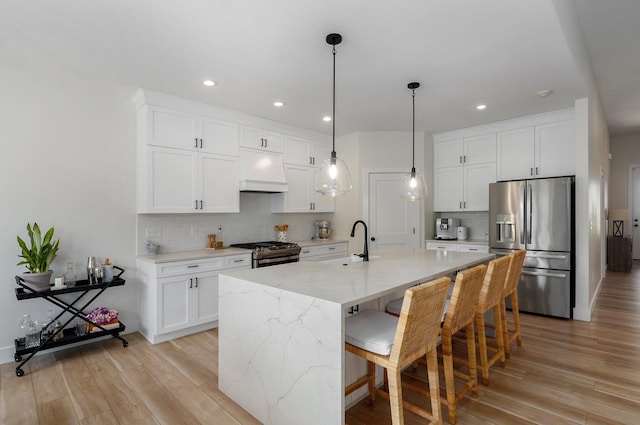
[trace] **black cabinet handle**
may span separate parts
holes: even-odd
[[[204,140],[200,139],[200,148],[203,148],[203,141]]]
[[[195,205],[194,209],[196,209],[197,211],[198,207],[198,202],[199,201],[195,200]]]
[[[195,287],[198,288],[198,279],[196,276],[195,281]]]
[[[202,211],[203,207],[203,201],[202,200],[198,201],[200,202],[200,208]]]
[[[198,140],[196,137],[194,140],[195,142],[194,147],[197,148],[198,146]]]
[[[371,237],[370,240],[372,241],[376,241],[376,238],[375,237]]]
[[[190,278],[190,288],[193,288],[193,278]]]

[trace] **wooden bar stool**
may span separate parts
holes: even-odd
[[[502,316],[501,303],[504,299],[503,294],[503,290],[509,267],[512,257],[507,256],[490,261],[487,269],[475,312],[480,358],[479,367],[482,373],[482,381],[484,385],[489,385],[489,368],[499,360],[500,365],[504,367],[505,361],[505,354],[503,341]],[[496,331],[496,347],[487,346],[486,330],[484,314],[489,311],[493,311],[493,315]],[[495,354],[489,358],[488,351],[495,351]]]
[[[368,384],[370,404],[374,402],[376,392],[389,400],[393,425],[404,425],[404,414],[403,407],[429,420],[429,424],[442,424],[439,397],[439,381],[436,349],[440,325],[450,279],[445,277],[406,289],[401,313],[398,318],[381,311],[366,310],[345,320],[345,350],[364,358],[368,361],[368,374],[346,388],[345,393],[347,395],[364,385]],[[431,413],[419,407],[402,400],[401,373],[404,368],[424,356],[427,362]],[[375,387],[375,364],[386,368],[389,382],[389,394]]]
[[[505,282],[503,292],[503,296],[501,301],[502,321],[503,338],[505,355],[506,359],[510,358],[510,345],[513,341],[517,341],[517,346],[521,346],[522,341],[519,317],[519,311],[517,291],[526,254],[526,250],[522,249],[508,255],[512,258]],[[507,321],[506,299],[511,296],[512,315],[514,328],[509,328]]]
[[[474,326],[474,316],[475,310],[487,267],[483,264],[470,269],[458,272],[448,308],[441,331],[441,347],[446,390],[446,397],[442,397],[448,408],[448,422],[454,425],[457,421],[456,412],[456,405],[470,388],[473,396],[477,398],[478,392],[476,362],[476,352]],[[465,375],[462,371],[453,369],[454,364],[452,342],[453,335],[465,328],[466,334],[468,360],[466,363],[469,369],[469,373]],[[455,376],[465,380],[465,385],[460,391],[456,392],[455,387]]]

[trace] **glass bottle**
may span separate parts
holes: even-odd
[[[39,346],[41,339],[41,335],[38,322],[36,321],[31,321],[28,332],[26,335],[25,344],[25,348],[34,348]]]
[[[55,325],[54,320],[54,310],[48,310],[47,316],[47,320],[44,324],[42,328],[42,339],[46,339],[53,333],[53,329]]]
[[[64,275],[64,281],[67,286],[75,286],[75,281],[76,283],[77,278],[76,274],[74,270],[74,264],[70,262],[68,263],[67,264],[67,271]]]
[[[20,344],[25,344],[26,338],[26,336],[28,333],[32,322],[30,314],[25,314],[19,323],[19,332],[18,337],[17,339]]]
[[[64,335],[63,330],[63,326],[59,319],[55,324],[54,327],[53,331],[54,333],[58,331],[59,329],[59,332],[53,336],[53,341],[57,341],[62,339]]]

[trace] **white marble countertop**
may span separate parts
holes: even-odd
[[[451,240],[437,239],[427,239],[426,241],[427,243],[431,242],[436,243],[446,243],[467,244],[488,245],[488,241],[484,239],[469,239],[463,240],[455,239]]]
[[[251,254],[252,250],[230,247],[229,248],[209,249],[205,249],[167,253],[152,255],[138,255],[137,258],[138,259],[154,263],[156,264],[169,262],[191,260],[195,260],[211,258],[222,256],[227,256],[243,254]]]
[[[340,304],[345,307],[365,302],[417,284],[493,258],[494,254],[397,248],[391,248],[371,252],[369,262],[352,262],[350,258],[344,260],[331,260],[324,262],[301,262],[248,270],[224,273],[236,278],[295,293],[310,296],[318,299]]]

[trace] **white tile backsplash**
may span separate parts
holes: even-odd
[[[224,214],[137,214],[137,244],[136,251],[138,255],[146,255],[145,239],[160,246],[159,253],[173,252],[206,248],[208,234],[217,232],[220,225],[223,229],[223,241],[225,245],[236,243],[277,240],[277,236],[273,226],[277,225],[288,224],[287,240],[293,241],[300,240],[310,240],[315,234],[315,220],[331,220],[334,213],[271,213],[271,200],[272,194],[252,192],[240,192],[240,212]],[[161,237],[146,237],[147,228],[161,229]],[[196,233],[192,235],[192,226],[195,226]]]

